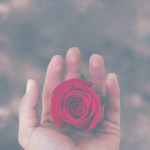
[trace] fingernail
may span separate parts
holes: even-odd
[[[54,55],[52,58],[52,60],[56,60],[60,57],[62,56],[59,55]]]
[[[114,73],[110,73],[113,77],[117,79],[117,75]]]
[[[32,79],[29,79],[27,83],[26,92],[30,91],[32,89],[34,82]]]
[[[116,80],[118,80],[116,73],[115,76]]]
[[[115,73],[111,73],[113,74],[113,79],[114,77],[118,84],[118,79],[116,74]]]

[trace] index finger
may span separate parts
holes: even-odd
[[[59,55],[55,55],[52,59],[48,67],[46,75],[45,83],[43,91],[43,105],[42,116],[42,120],[41,122],[49,121],[50,119],[50,110],[51,98],[53,90],[62,82],[63,72],[64,62],[63,58]]]

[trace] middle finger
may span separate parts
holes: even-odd
[[[74,47],[72,48],[70,48],[67,53],[66,57],[65,66],[65,80],[68,80],[74,78],[79,78],[80,74],[81,64],[81,59],[80,50],[78,48]]]

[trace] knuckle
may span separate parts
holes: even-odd
[[[21,100],[19,104],[19,108],[23,106],[25,103],[25,95]]]
[[[120,107],[118,106],[119,107],[115,106],[114,107],[109,105],[108,105],[108,110],[118,113],[120,112]]]
[[[78,65],[79,63],[79,58],[75,55],[71,55],[68,59],[69,64]]]
[[[56,73],[60,73],[63,69],[63,67],[60,63],[59,65],[56,65],[54,69],[54,70]]]

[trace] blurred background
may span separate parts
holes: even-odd
[[[121,122],[122,132],[120,150],[150,150],[150,61],[150,0],[64,0],[0,0],[0,150],[22,150],[18,143],[17,137],[18,131],[18,106],[21,99],[25,92],[26,83],[29,78],[32,78],[36,80],[40,86],[41,92],[43,87],[46,69],[53,55],[60,54],[65,60],[65,56],[68,49],[72,47],[77,47],[81,50],[82,62],[82,73],[88,77],[89,73],[88,66],[89,57],[94,53],[97,53],[103,56],[106,70],[106,74],[113,72],[117,74],[121,90],[121,103],[122,107]],[[41,113],[42,102],[40,101],[38,108],[39,114]]]

